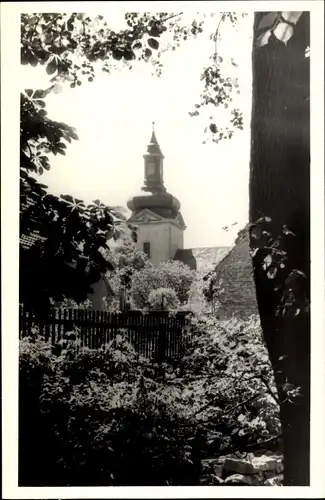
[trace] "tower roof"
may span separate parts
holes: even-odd
[[[157,139],[155,132],[154,126],[155,122],[152,122],[152,133],[151,137],[150,142],[147,148],[147,153],[150,155],[155,156],[159,156],[163,159],[163,155],[161,151],[160,146]]]
[[[155,134],[154,125],[154,121],[153,123],[153,127],[152,134],[150,142],[150,144],[153,144],[158,145],[158,142]]]
[[[173,219],[179,214],[180,206],[179,200],[166,191],[163,178],[163,161],[164,157],[162,153],[156,136],[153,122],[152,133],[150,143],[147,148],[147,152],[144,156],[145,164],[145,173],[144,186],[141,188],[143,192],[137,196],[133,196],[127,203],[128,208],[132,211],[133,215],[145,209],[148,209],[164,218]]]

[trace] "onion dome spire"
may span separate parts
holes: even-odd
[[[161,151],[160,146],[157,139],[154,126],[155,126],[155,122],[152,122],[152,133],[151,137],[150,142],[147,148],[147,153],[149,153],[149,155],[155,156],[159,156],[163,159],[164,157]]]
[[[147,147],[147,152],[143,155],[144,161],[144,184],[141,195],[135,196],[129,200],[127,206],[134,214],[146,208],[165,218],[175,218],[180,210],[180,202],[173,196],[167,192],[164,183],[164,167],[163,163],[164,157],[157,139],[153,121],[152,126],[152,133],[149,145]]]

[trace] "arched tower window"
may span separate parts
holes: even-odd
[[[143,251],[147,256],[149,258],[151,257],[150,246],[150,242],[144,242],[143,245]]]

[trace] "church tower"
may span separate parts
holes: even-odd
[[[163,164],[164,158],[157,140],[153,124],[152,136],[145,155],[144,156],[144,184],[141,194],[130,199],[127,204],[128,208],[132,211],[132,215],[129,221],[138,227],[137,233],[138,239],[137,244],[139,249],[143,250],[148,256],[154,265],[158,265],[161,261],[174,260],[177,250],[183,250],[183,234],[186,227],[182,216],[180,212],[180,203],[175,197],[168,193],[164,185],[164,168]]]

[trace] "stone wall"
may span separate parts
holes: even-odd
[[[249,486],[281,486],[283,481],[283,456],[280,454],[274,454],[268,452],[258,455],[251,453],[247,454],[244,458],[240,458],[235,454],[233,455],[221,456],[217,458],[206,459],[202,461],[202,471],[201,484],[207,486],[213,485],[226,486],[238,486],[242,485]]]
[[[222,283],[221,287],[223,290],[219,298],[221,305],[216,314],[221,318],[227,318],[233,315],[239,318],[247,318],[253,314],[258,314],[254,282],[253,279],[253,269],[250,254],[249,242],[247,232],[237,242],[235,246],[218,265],[215,271],[216,280],[221,279]]]

